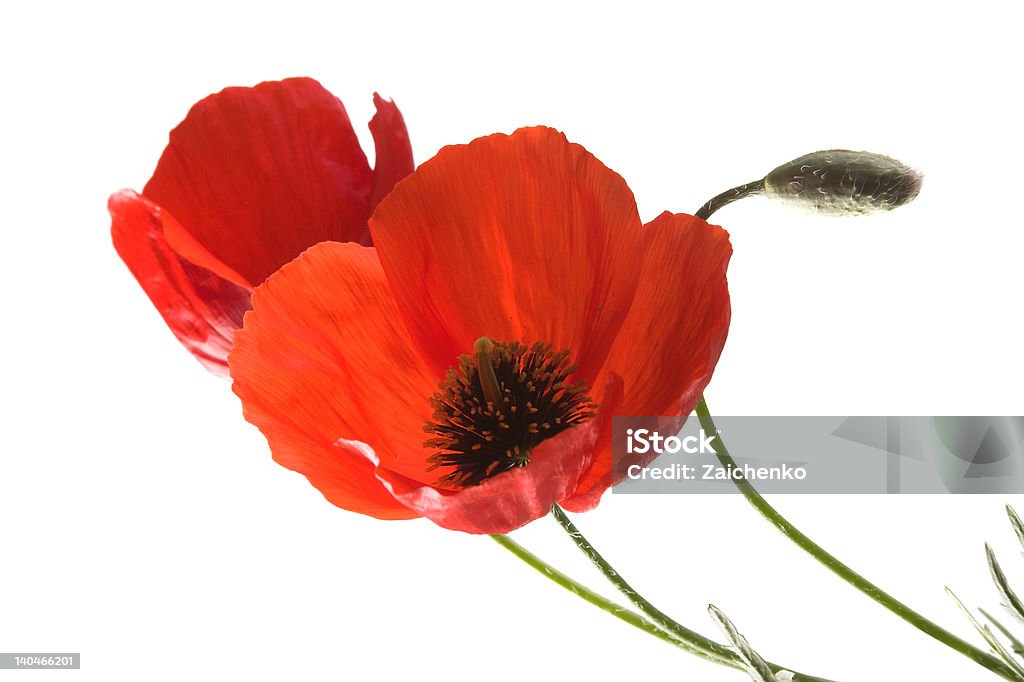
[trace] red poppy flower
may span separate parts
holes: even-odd
[[[505,533],[545,514],[555,501],[575,511],[590,509],[626,468],[611,460],[610,415],[668,415],[685,420],[709,381],[725,340],[730,316],[726,271],[731,249],[726,231],[691,216],[666,213],[642,226],[632,194],[622,178],[553,129],[533,128],[446,148],[403,181],[379,205],[369,223],[376,247],[322,242],[282,268],[257,289],[228,363],[247,419],[263,431],[277,462],[303,474],[336,506],[384,519],[429,518],[443,527],[475,533]]]
[[[342,103],[311,78],[296,78],[249,87],[230,87],[197,103],[173,132],[154,173],[141,195],[125,189],[109,198],[114,247],[179,340],[211,371],[227,375],[227,355],[255,286],[308,247],[325,240],[370,243],[367,220],[376,204],[414,167],[405,122],[396,106],[374,94],[377,112],[369,124],[376,148],[375,168],[371,170]]]

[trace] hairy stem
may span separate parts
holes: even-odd
[[[749,503],[788,538],[838,576],[918,629],[1004,678],[1017,681],[1015,673],[998,658],[970,644],[929,620],[893,597],[854,571],[818,545],[787,520],[765,500],[747,480],[729,477]],[[737,200],[762,193],[764,181],[755,181],[723,192],[704,204],[695,215],[705,220],[719,209]],[[735,463],[722,440],[705,401],[703,395],[696,407],[698,418],[705,433],[717,436],[719,445],[717,456],[721,463],[729,469],[735,467]]]
[[[695,214],[696,217],[706,220],[714,213],[721,208],[738,200],[748,197],[762,194],[764,189],[764,180],[756,180],[725,191],[706,202]]]
[[[739,669],[739,664],[735,656],[731,651],[719,646],[713,651],[703,646],[683,640],[662,629],[643,616],[606,598],[584,586],[547,563],[506,535],[490,535],[493,540],[531,567],[556,584],[613,616],[655,637],[684,650],[713,662]]]

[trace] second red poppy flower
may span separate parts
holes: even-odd
[[[235,332],[249,307],[252,289],[308,247],[325,240],[371,243],[366,223],[374,207],[397,181],[414,169],[406,126],[396,106],[375,95],[377,112],[369,124],[376,150],[375,167],[371,170],[342,103],[311,78],[295,78],[252,86],[228,88],[197,103],[171,134],[169,143],[141,195],[125,189],[109,198],[114,246],[177,338],[213,373],[227,374],[226,358]]]

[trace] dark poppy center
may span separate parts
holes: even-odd
[[[549,344],[538,343],[528,346],[518,342],[495,342],[481,338],[474,347],[474,355],[461,355],[457,366],[450,368],[431,400],[434,415],[426,422],[425,431],[434,435],[423,446],[437,451],[428,458],[429,471],[442,471],[435,485],[451,488],[462,488],[479,484],[493,475],[529,464],[534,448],[543,441],[591,418],[596,407],[587,394],[589,388],[581,383],[569,383],[568,379],[577,368],[569,362],[568,351],[554,352]]]

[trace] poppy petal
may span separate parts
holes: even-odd
[[[111,196],[108,205],[112,220],[112,239],[116,250],[177,338],[209,371],[227,376],[227,360],[235,330],[242,325],[243,314],[250,308],[250,291],[180,257],[165,238],[165,231],[178,228],[177,220],[159,206],[130,190],[124,190]]]
[[[596,417],[585,424],[566,431],[540,444],[533,452],[530,465],[504,472],[473,486],[456,491],[442,490],[419,482],[378,465],[377,476],[397,499],[444,528],[476,534],[507,533],[547,514],[553,506],[576,488],[581,478],[591,465],[599,443],[610,440],[612,419],[622,395],[622,381],[611,374],[603,392],[606,398]]]
[[[304,475],[336,506],[382,518],[410,518],[419,515],[396,501],[374,476],[372,465],[351,441],[363,442],[388,465],[410,476],[426,476],[422,424],[432,411],[428,400],[436,389],[437,378],[426,369],[403,325],[374,249],[351,243],[324,242],[314,246],[272,276],[253,293],[253,311],[246,316],[244,328],[237,333],[229,361],[235,392],[242,401],[245,419],[259,427],[268,440],[275,461]]]
[[[373,137],[375,146],[375,162],[371,198],[371,211],[391,190],[396,183],[414,171],[414,163],[411,145],[404,119],[394,102],[385,100],[374,92],[374,103],[377,111],[368,125]],[[367,227],[365,239],[369,240],[369,231]]]
[[[579,145],[569,143],[561,133],[548,128],[526,128],[509,135],[490,135],[466,145],[446,147],[400,184],[380,203],[369,224],[382,264],[412,337],[435,372],[443,372],[482,335],[501,341],[545,342],[560,350],[567,349],[578,367],[577,378],[591,385],[627,312],[637,277],[627,263],[641,227],[633,196],[623,180]]]
[[[643,228],[646,248],[640,270],[640,279],[631,308],[608,358],[606,371],[622,377],[625,387],[620,414],[632,416],[660,416],[677,417],[672,428],[680,429],[709,382],[724,345],[730,321],[730,307],[726,270],[732,251],[727,231],[692,216],[665,212]],[[623,479],[628,462],[618,462],[614,469],[610,447],[605,447],[571,499],[565,501],[565,507],[573,511],[585,511],[594,507],[604,490]]]
[[[364,233],[370,211],[371,171],[342,103],[313,79],[296,78],[249,87],[230,87],[195,104],[182,123],[171,132],[169,143],[142,194],[173,214],[191,239],[177,233],[169,235],[170,242],[184,257],[242,286],[256,285],[312,244],[328,240],[343,241],[358,240]]]

